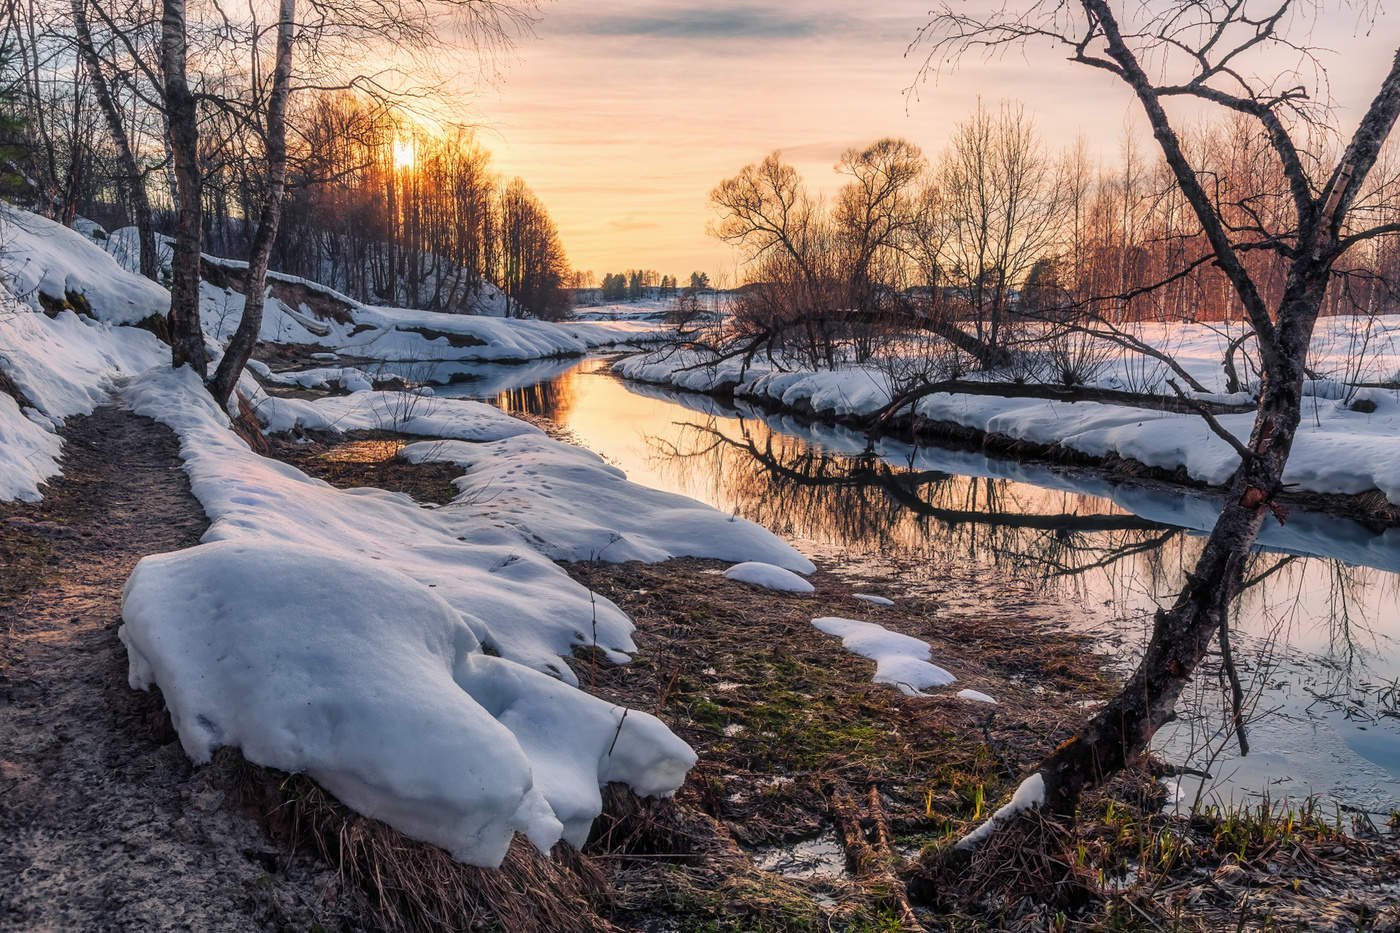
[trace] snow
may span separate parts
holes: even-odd
[[[516,830],[544,849],[560,837],[579,845],[600,808],[599,784],[620,780],[644,795],[672,793],[695,760],[692,751],[653,717],[607,704],[580,691],[563,657],[578,645],[595,645],[619,662],[633,649],[630,620],[611,602],[584,589],[511,529],[421,508],[406,496],[372,489],[341,491],[249,450],[190,370],[154,369],[129,383],[122,395],[134,411],[159,419],[177,432],[192,490],[213,522],[201,546],[143,560],[130,580],[122,613],[134,686],[160,685],[189,756],[202,762],[217,745],[237,744],[256,763],[307,772],[350,805],[475,864],[497,865]]]
[[[1400,315],[1374,319],[1326,318],[1319,322],[1309,366],[1333,377],[1313,383],[1283,482],[1314,493],[1353,494],[1379,489],[1391,502],[1400,503],[1400,391],[1362,388],[1353,394],[1378,406],[1370,414],[1352,410],[1342,399],[1344,387],[1336,379],[1384,381],[1395,378],[1400,367]],[[1063,447],[1096,457],[1119,457],[1169,471],[1181,469],[1193,478],[1216,486],[1226,483],[1238,465],[1238,454],[1198,416],[1109,404],[946,393],[927,396],[916,403],[916,414],[929,421],[950,423],[1011,439]],[[741,359],[718,360],[694,350],[668,349],[633,355],[617,362],[614,368],[624,378],[699,392],[724,394],[834,419],[863,418],[881,410],[890,402],[889,376],[875,363],[814,372],[762,362],[746,367]],[[1170,349],[1209,391],[1202,398],[1248,402],[1248,394],[1225,395],[1221,362],[1225,337],[1205,325],[1143,325],[1141,336],[1151,344]],[[1165,392],[1162,372],[1143,373],[1141,360],[1117,359],[1093,384],[1106,388]],[[1218,415],[1219,422],[1238,438],[1247,439],[1254,419],[1253,413]],[[990,382],[1000,376],[984,372],[968,377]]]
[[[464,862],[499,865],[517,829],[545,852],[561,837],[580,846],[601,806],[600,785],[622,779],[644,794],[672,793],[694,761],[693,753],[656,719],[642,712],[623,710],[518,664],[485,655],[460,613],[422,584],[367,559],[266,540],[225,540],[143,560],[124,593],[122,638],[129,649],[132,687],[143,689],[159,684],[185,751],[195,763],[205,763],[219,746],[236,745],[250,761],[291,772],[305,772],[354,809],[442,847]]]
[[[404,448],[399,455],[411,462],[451,462],[467,470],[456,482],[460,494],[454,502],[438,511],[445,519],[469,528],[484,518],[499,526],[514,529],[543,554],[560,561],[659,561],[682,556],[735,560],[756,560],[808,574],[816,568],[797,550],[760,525],[724,513],[690,498],[628,482],[625,474],[590,451],[559,442],[531,428],[489,443],[464,443],[457,441],[423,441]],[[498,413],[494,408],[470,402],[457,402]]]
[[[135,324],[155,315],[164,315],[169,309],[169,293],[154,282],[126,271],[102,248],[78,232],[36,215],[0,203],[0,242],[3,246],[4,269],[10,291],[35,310],[40,310],[39,293],[61,301],[70,293],[81,294],[90,306],[95,317],[110,324]]]
[[[62,449],[62,440],[51,429],[32,420],[11,396],[0,391],[0,501],[37,501],[42,498],[40,485],[60,472],[59,461]]]
[[[872,594],[854,593],[853,598],[875,605],[885,607],[894,606],[894,601],[888,598]]]
[[[998,701],[986,693],[970,689],[962,689],[955,694],[958,698],[973,702],[978,702],[996,705]]]
[[[1024,812],[1044,805],[1045,797],[1044,779],[1040,773],[1036,772],[1021,782],[1008,803],[1000,808],[983,824],[957,842],[955,848],[964,850],[973,849],[991,835],[997,828]]]
[[[907,696],[920,696],[926,688],[950,685],[957,680],[951,673],[929,662],[931,655],[929,644],[915,638],[888,630],[877,624],[838,617],[820,617],[811,622],[819,631],[841,638],[846,650],[877,662],[873,682],[891,684]]]
[[[274,372],[257,361],[250,361],[249,366],[264,383],[283,386],[295,386],[308,389],[341,389],[352,392],[373,389],[373,378],[355,367],[323,367],[287,372]]]
[[[540,429],[484,403],[464,399],[435,397],[429,389],[410,392],[364,390],[345,395],[306,400],[270,396],[256,390],[249,390],[250,404],[268,431],[278,433],[295,430],[346,431],[391,431],[395,433],[472,441],[492,441],[519,434],[541,434]]]
[[[147,331],[128,327],[114,327],[64,311],[53,318],[11,306],[8,312],[0,304],[0,367],[37,411],[56,423],[74,415],[87,414],[106,399],[114,380],[137,374],[169,360],[169,349]]]
[[[749,561],[734,565],[725,570],[723,575],[728,579],[778,591],[809,594],[815,590],[811,583],[794,573],[781,567],[759,561]]]
[[[13,300],[0,285],[0,371],[21,397],[16,398],[0,390],[0,501],[41,499],[40,485],[60,472],[62,438],[56,433],[66,418],[89,413],[105,399],[114,380],[139,372],[168,358],[169,351],[150,333],[132,328],[116,328],[63,311],[52,319]]]

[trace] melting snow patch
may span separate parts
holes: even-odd
[[[888,630],[876,624],[837,617],[821,617],[811,623],[822,632],[841,638],[845,649],[877,662],[873,682],[892,684],[909,696],[923,695],[923,689],[952,684],[956,679],[951,673],[929,662],[930,650],[928,644],[916,638]]]
[[[1017,788],[1010,802],[1000,808],[983,824],[960,840],[954,848],[969,849],[974,848],[992,834],[999,826],[1025,811],[1043,805],[1045,798],[1044,780],[1040,773],[1036,772],[1022,782]]]
[[[398,455],[411,462],[438,461],[455,463],[467,471],[457,482],[459,499],[437,512],[443,519],[468,528],[481,525],[483,518],[517,530],[537,549],[554,560],[623,562],[634,560],[653,562],[684,556],[733,560],[757,559],[810,573],[814,566],[791,546],[760,525],[728,515],[687,497],[628,482],[625,474],[590,451],[554,440],[487,405],[477,407],[524,428],[493,443],[421,442],[406,446]],[[810,589],[810,585],[777,566],[768,567],[774,573],[788,576]]]
[[[225,540],[143,560],[126,586],[120,635],[129,650],[131,686],[143,689],[159,684],[185,751],[197,763],[207,762],[218,746],[237,746],[250,761],[291,772],[306,772],[353,809],[449,850],[458,859],[477,864],[498,865],[517,829],[545,852],[561,837],[580,846],[601,806],[600,785],[622,779],[644,794],[672,793],[696,758],[688,746],[647,713],[624,710],[515,663],[486,655],[460,613],[428,588],[367,558],[335,555],[278,542]]]
[[[852,595],[856,599],[864,601],[873,605],[888,607],[894,605],[893,601],[885,597],[871,594],[856,593]]]
[[[779,591],[799,593],[810,593],[814,591],[813,585],[793,572],[771,564],[755,561],[749,561],[734,565],[724,571],[724,576],[728,579]]]
[[[178,433],[191,488],[213,522],[200,546],[143,560],[128,582],[122,613],[133,686],[160,685],[188,755],[201,762],[219,745],[236,745],[251,762],[310,774],[349,805],[477,865],[497,865],[517,830],[545,850],[559,837],[580,845],[601,807],[600,784],[619,780],[643,795],[671,794],[695,760],[692,750],[652,716],[606,703],[575,688],[576,678],[561,657],[579,644],[596,645],[618,662],[632,650],[631,622],[611,601],[590,594],[515,532],[483,520],[448,522],[402,495],[369,489],[343,491],[254,453],[228,427],[228,420],[191,370],[154,369],[131,382],[123,396],[135,411],[161,420]]]
[[[989,695],[972,689],[962,689],[956,695],[957,697],[968,701],[992,704],[996,705],[998,701]]]

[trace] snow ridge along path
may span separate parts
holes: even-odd
[[[194,770],[165,722],[159,696],[132,691],[126,685],[127,654],[116,636],[123,583],[141,556],[196,545],[208,522],[190,492],[173,433],[155,422],[110,406],[68,423],[63,477],[52,484],[41,504],[0,506],[0,534],[33,539],[50,550],[49,571],[41,586],[0,602],[0,809],[0,929],[251,930],[340,926],[319,899],[334,877],[316,862],[278,852],[255,823],[227,804],[209,769]]]

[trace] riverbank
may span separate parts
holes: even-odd
[[[1053,391],[1048,398],[1001,397],[991,388],[984,394],[937,393],[924,396],[886,415],[891,399],[887,378],[875,369],[851,369],[828,372],[781,372],[760,367],[746,369],[733,360],[713,365],[693,351],[660,351],[625,356],[613,366],[619,376],[636,382],[703,394],[731,403],[741,401],[770,412],[866,433],[870,438],[891,437],[912,443],[959,447],[1031,463],[1096,469],[1123,479],[1211,493],[1222,492],[1239,458],[1199,415],[1091,401],[1059,400]],[[1317,400],[1316,409],[1301,428],[1279,500],[1282,506],[1344,517],[1376,530],[1400,526],[1400,401],[1394,393],[1366,389],[1365,404],[1354,409],[1336,399]],[[1239,437],[1247,437],[1253,414],[1216,414],[1215,421]],[[1215,398],[1239,406],[1240,396]]]
[[[636,621],[638,654],[621,667],[582,651],[572,662],[585,689],[620,705],[654,712],[694,748],[700,759],[674,799],[641,808],[613,797],[582,857],[607,880],[594,909],[621,929],[896,929],[904,907],[904,886],[942,878],[943,890],[915,908],[915,921],[931,929],[968,925],[1037,928],[1062,909],[1076,924],[1157,922],[1199,929],[1305,919],[1316,928],[1346,929],[1395,907],[1383,880],[1395,839],[1350,837],[1313,816],[1305,829],[1282,833],[1283,813],[1216,813],[1190,819],[1166,815],[1159,765],[1148,764],[1088,803],[1076,837],[1060,844],[1090,853],[1059,892],[1026,903],[982,879],[965,879],[967,898],[938,862],[940,854],[1016,784],[1022,771],[1069,734],[1092,703],[1116,689],[1089,637],[1073,633],[1060,621],[1066,605],[1035,587],[986,577],[951,560],[910,594],[909,581],[895,569],[818,569],[811,595],[781,594],[723,580],[721,562],[674,560],[659,564],[565,564],[571,576],[623,608]],[[812,627],[810,619],[827,615],[861,618],[928,642],[936,662],[959,676],[955,687],[919,698],[870,681],[872,666]],[[395,451],[413,439],[380,434],[274,441],[274,455],[340,486],[373,479],[412,494],[437,477],[395,460]],[[1143,864],[1146,853],[1160,854],[1166,838],[1183,840],[1181,851],[1163,866]],[[954,690],[968,687],[997,699],[996,705],[961,699]],[[887,608],[856,597],[857,592],[894,598]],[[1317,895],[1334,898],[1336,910],[1318,911]],[[1234,844],[1243,842],[1248,858],[1231,857]]]

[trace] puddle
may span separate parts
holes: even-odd
[[[775,846],[758,849],[753,854],[754,863],[758,868],[789,878],[803,880],[841,880],[849,877],[846,867],[845,855],[833,829],[828,829],[820,835]]]

